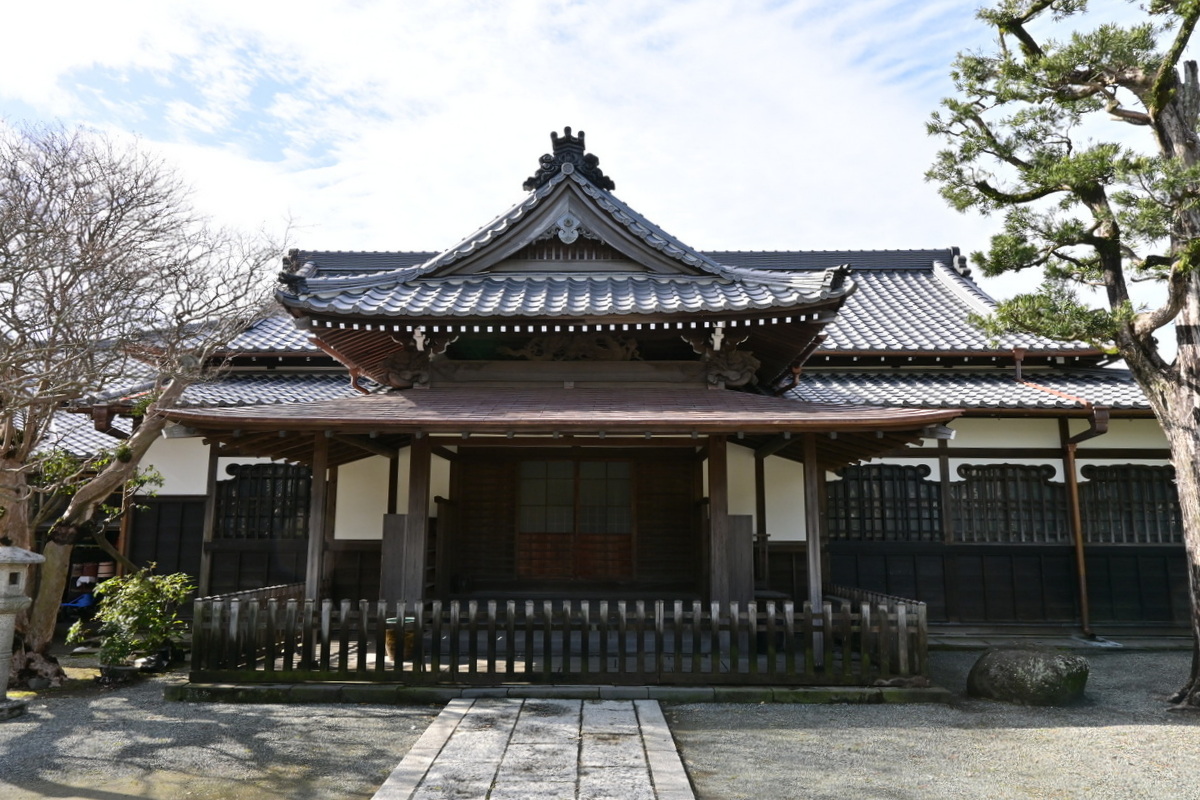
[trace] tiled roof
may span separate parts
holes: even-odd
[[[117,438],[96,430],[89,414],[62,412],[55,414],[49,430],[38,449],[42,452],[58,449],[64,450],[76,456],[85,457],[95,453],[100,450],[114,447],[121,441]],[[126,433],[130,432],[131,420],[118,417],[113,420],[112,426]]]
[[[1015,382],[1012,368],[973,369],[956,368],[931,370],[806,370],[789,398],[803,402],[852,406],[988,409],[1078,409],[1084,406],[1077,398],[1123,410],[1149,410],[1148,403],[1128,372],[1116,369],[1072,369],[1024,370],[1025,383]],[[188,387],[179,406],[187,408],[249,406],[312,402],[357,397],[344,372],[300,373],[275,371],[232,373],[218,380]]]
[[[289,403],[302,403],[358,396],[358,392],[351,388],[347,374],[341,371],[306,373],[265,371],[248,373],[229,373],[215,380],[194,384],[186,389],[179,403],[179,407],[211,407],[254,406]],[[363,382],[369,387],[374,386],[368,381]]]
[[[1096,349],[1085,343],[1053,340],[1033,335],[1006,335],[994,341],[967,321],[969,313],[988,314],[996,304],[969,276],[953,266],[961,259],[952,248],[919,250],[845,251],[711,251],[704,254],[715,263],[754,272],[795,271],[812,276],[843,264],[851,265],[850,278],[856,286],[833,323],[825,328],[827,339],[816,352],[827,355],[842,353],[932,353],[937,352],[992,353],[1021,348],[1034,352],[1094,353]],[[304,255],[318,266],[318,274],[346,275],[397,269],[429,254],[422,252],[403,253],[312,252]],[[513,306],[518,295],[532,303],[539,292],[553,293],[556,280],[567,286],[565,275],[530,278],[504,292],[481,275],[472,277],[471,297]],[[468,313],[469,299],[455,300],[449,287],[443,287],[438,297],[434,289],[408,290],[406,295],[431,308],[455,308],[455,314]],[[383,287],[354,290],[367,302],[378,305],[401,302],[382,297]],[[571,292],[579,308],[585,285],[589,294],[599,291],[595,284],[580,284]],[[629,283],[623,288],[606,288],[604,292],[630,292]],[[636,309],[641,312],[650,305],[640,301]],[[645,283],[640,287],[643,297],[650,289]]]
[[[636,314],[667,314],[683,312],[738,312],[804,306],[841,296],[851,288],[849,284],[834,285],[834,272],[812,272],[783,275],[764,275],[762,280],[733,281],[722,277],[626,273],[556,274],[543,273],[487,274],[376,283],[369,287],[328,291],[309,285],[315,291],[292,302],[292,306],[312,312],[343,315],[438,317],[524,317],[601,316]]]
[[[987,409],[1083,409],[1084,401],[1123,410],[1149,410],[1149,403],[1128,372],[1114,369],[1072,370],[1025,370],[1022,382],[1016,382],[1013,369],[969,370],[964,369],[851,371],[843,370],[807,370],[789,396],[801,401],[896,407]]]
[[[836,319],[825,330],[827,337],[817,353],[858,352],[1010,352],[1015,348],[1039,351],[1090,353],[1096,348],[1082,342],[1058,341],[1034,335],[1006,335],[994,340],[970,323],[968,314],[989,314],[996,305],[975,283],[955,270],[937,261],[923,270],[909,268],[858,270],[851,270],[858,289],[843,306]]]
[[[181,409],[168,412],[169,417],[188,425],[244,428],[248,430],[320,430],[332,425],[348,430],[402,429],[435,433],[468,431],[502,433],[517,429],[529,432],[594,433],[598,431],[678,433],[719,429],[735,429],[761,433],[789,430],[822,430],[862,428],[885,430],[905,430],[945,421],[957,415],[957,411],[883,408],[793,402],[782,398],[734,391],[655,389],[553,389],[537,388],[447,389],[433,388],[264,408],[260,406],[219,409]]]
[[[322,352],[309,339],[307,334],[297,329],[293,318],[283,314],[278,314],[258,320],[231,341],[227,349],[232,353],[254,353],[304,354]]]

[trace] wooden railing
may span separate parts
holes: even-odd
[[[197,598],[195,602],[208,601],[227,601],[231,600],[248,601],[257,601],[274,599],[278,601],[294,600],[299,601],[304,598],[305,582],[298,583],[282,584],[271,586]]]
[[[773,601],[722,606],[692,601],[531,600],[430,602],[413,606],[379,602],[212,599],[197,600],[193,622],[192,682],[378,681],[411,684],[500,684],[525,683],[622,684],[820,684],[869,685],[880,679],[921,675],[926,672],[926,625],[923,604],[827,602],[819,609]]]

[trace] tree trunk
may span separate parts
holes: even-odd
[[[61,668],[48,652],[53,640],[58,613],[70,571],[70,556],[80,532],[89,526],[97,508],[114,493],[120,491],[133,476],[140,461],[166,425],[166,420],[160,411],[172,406],[186,387],[186,382],[176,380],[166,387],[159,398],[148,411],[140,426],[123,444],[129,456],[126,460],[114,459],[98,474],[76,490],[67,508],[55,523],[43,552],[46,557],[25,633],[23,652],[14,653],[13,675],[33,672],[36,662],[44,665],[36,673],[55,682],[63,677]]]
[[[34,550],[33,532],[29,523],[29,491],[24,460],[9,458],[0,458],[0,508],[4,512],[0,519],[0,538],[8,538],[14,546],[29,550]]]

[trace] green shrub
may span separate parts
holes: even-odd
[[[128,665],[137,654],[153,653],[176,642],[186,625],[177,615],[178,604],[186,601],[195,587],[186,573],[154,575],[152,565],[138,571],[104,581],[94,591],[101,601],[95,617],[101,639],[99,658],[101,665]],[[76,621],[68,632],[67,643],[79,643],[88,636],[81,621]]]

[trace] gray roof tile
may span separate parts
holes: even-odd
[[[714,263],[743,270],[814,275],[846,263],[856,290],[848,297],[836,320],[824,329],[828,337],[817,352],[828,355],[851,352],[906,353],[960,352],[969,353],[1008,352],[1017,347],[1032,351],[1091,353],[1095,350],[1087,343],[1056,341],[1032,335],[1009,335],[993,341],[967,321],[970,313],[989,313],[996,303],[958,265],[963,261],[953,248],[917,250],[848,251],[711,251],[703,254]],[[318,274],[343,275],[398,269],[430,254],[421,252],[399,253],[312,252],[304,255],[318,266]],[[533,299],[523,298],[520,286],[501,293],[481,283],[464,292],[450,314],[517,315]],[[654,306],[648,297],[652,285],[642,282],[633,289],[636,305],[614,288],[613,303],[620,313],[633,313]],[[750,308],[764,308],[772,292],[771,287],[745,283],[744,296],[736,300]],[[560,314],[584,315],[594,298],[576,290]],[[713,308],[720,281],[694,283],[694,292],[705,297],[705,308]],[[697,307],[680,301],[680,310],[692,310]],[[430,303],[430,295],[418,295],[418,302]],[[374,296],[373,303],[387,302],[384,297]]]
[[[559,274],[554,273],[487,274],[381,282],[369,287],[349,288],[326,284],[328,290],[309,283],[314,292],[292,300],[291,306],[314,313],[376,317],[597,316],[620,314],[664,314],[684,312],[738,312],[805,306],[838,296],[852,289],[849,281],[836,289],[830,288],[830,276],[823,272],[766,275],[761,283],[753,279],[737,281],[723,277],[632,273]]]
[[[1016,382],[1013,370],[996,368],[989,370],[946,369],[936,370],[838,371],[806,370],[790,397],[807,402],[903,407],[987,409],[1083,409],[1085,401],[1124,410],[1150,410],[1146,398],[1127,371],[1115,369],[1047,370],[1025,370],[1023,382]]]
[[[297,373],[265,371],[252,373],[232,372],[214,380],[195,384],[186,389],[178,405],[182,407],[203,407],[257,405],[308,402],[356,396],[360,394],[351,388],[346,372]],[[374,386],[368,381],[363,382],[368,387]]]

